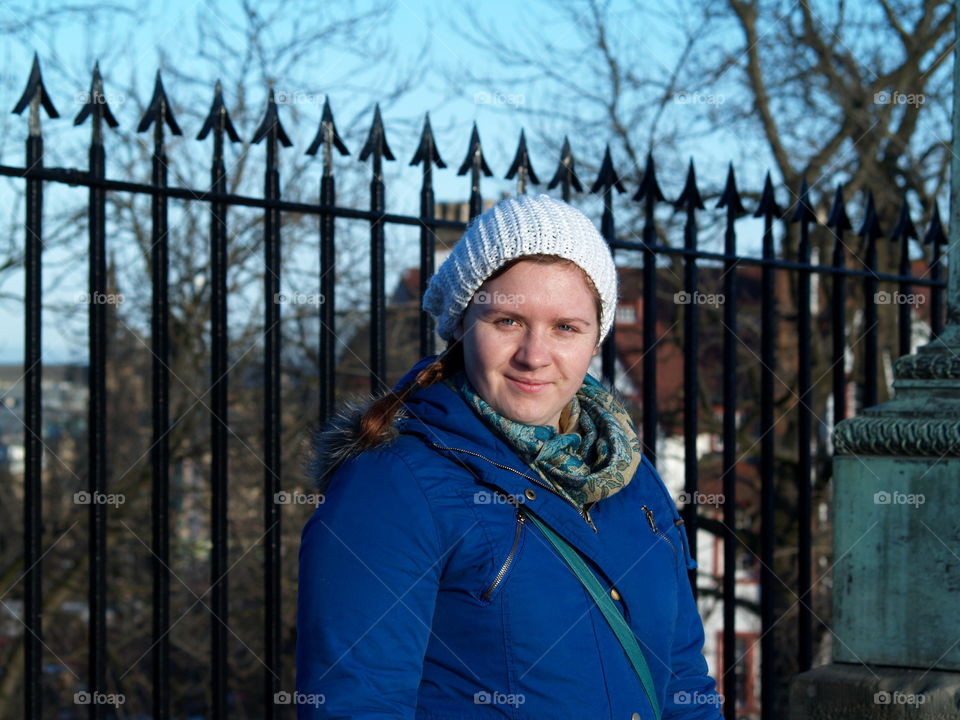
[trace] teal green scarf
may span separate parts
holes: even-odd
[[[581,507],[613,495],[629,483],[640,463],[641,446],[628,414],[621,404],[600,384],[588,377],[560,415],[560,431],[548,425],[529,425],[513,421],[498,414],[475,390],[461,370],[444,381],[450,387],[458,392],[483,421],[504,439],[523,461],[536,471],[560,493]]]

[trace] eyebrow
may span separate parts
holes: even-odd
[[[489,304],[480,310],[481,316],[488,316],[494,314],[507,316],[516,319],[525,319],[524,314],[505,309],[493,304]],[[575,323],[579,323],[589,327],[594,323],[590,319],[573,316],[565,316],[554,318],[554,322],[565,324]]]

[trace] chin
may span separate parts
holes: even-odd
[[[539,408],[534,409],[508,405],[505,409],[505,412],[501,413],[513,421],[529,425],[549,425],[550,414]]]

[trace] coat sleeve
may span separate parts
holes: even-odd
[[[662,714],[662,720],[719,720],[721,716],[721,697],[716,691],[715,681],[708,674],[708,667],[703,654],[704,630],[689,583],[685,573],[681,579],[677,621],[671,655],[671,673]]]
[[[671,655],[671,672],[662,709],[662,720],[720,720],[722,716],[722,697],[717,693],[715,680],[709,676],[707,663],[703,654],[704,630],[686,571],[698,567],[691,554],[684,529],[675,524],[670,531],[675,533],[682,549],[685,564],[678,567],[678,579],[677,618]],[[670,494],[654,466],[644,457],[644,461],[665,495],[670,512],[677,521],[679,516]]]
[[[299,720],[326,718],[349,720],[414,718],[421,675],[440,579],[442,554],[437,529],[422,489],[399,454],[388,449],[366,452],[344,463],[333,476],[324,499],[303,528],[299,557],[296,702]]]

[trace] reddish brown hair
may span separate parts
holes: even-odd
[[[359,420],[359,445],[364,449],[379,444],[390,429],[397,413],[413,393],[451,376],[464,367],[462,343],[458,340],[451,340],[442,354],[420,371],[415,378],[397,392],[388,391],[369,406]]]

